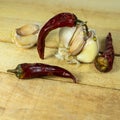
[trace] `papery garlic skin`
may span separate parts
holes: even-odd
[[[34,46],[35,46],[35,45],[37,42],[38,35],[31,35],[22,37],[16,34],[14,37],[14,42],[18,47],[25,48],[30,48]]]
[[[39,30],[39,25],[35,24],[27,24],[21,27],[16,29],[16,33],[21,36],[26,36],[34,34],[38,32]]]
[[[59,34],[59,41],[62,42],[63,47],[68,48],[69,47],[69,43],[76,29],[76,27],[64,27],[60,29]]]
[[[83,48],[86,42],[86,41],[84,37],[85,36],[84,33],[84,28],[83,27],[79,25],[80,26],[76,26],[76,29],[69,43],[69,51],[71,54],[72,55],[77,55]]]
[[[58,48],[58,51],[55,55],[55,57],[61,60],[64,60],[68,62],[66,63],[75,64],[79,64],[80,63],[76,58],[75,56],[71,56],[68,50],[69,49],[63,48]]]
[[[77,60],[75,59],[74,61],[72,57],[71,59],[72,56],[70,56],[69,47],[69,43],[72,38],[75,31],[76,31],[76,27],[64,27],[60,29],[59,34],[59,45],[57,53],[55,55],[56,58],[58,59],[67,61],[69,63],[76,63]]]
[[[68,56],[69,56],[68,51],[65,47],[60,47],[59,46],[58,51],[55,55],[58,59],[62,60],[66,60]]]

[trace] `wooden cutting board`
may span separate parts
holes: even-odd
[[[68,65],[63,61],[59,61],[54,57],[55,49],[46,48],[46,59],[43,61],[40,60],[35,46],[33,49],[23,49],[16,47],[13,43],[8,43],[0,42],[0,107],[0,119],[3,120],[43,120],[62,120],[60,119],[67,120],[119,120],[120,118],[120,80],[119,76],[120,72],[120,58],[115,57],[115,60],[113,70],[109,73],[105,74],[98,72],[95,68],[93,64],[83,64],[78,67],[73,65]],[[77,15],[81,19],[88,21],[88,25],[96,30],[100,43],[104,38],[108,32],[111,32],[113,36],[113,42],[116,53],[120,53],[120,41],[120,13],[119,0],[106,1],[102,0],[101,1],[95,0],[91,1],[87,0],[85,1],[79,0],[72,0],[68,2],[67,0],[56,0],[58,1],[51,0],[47,1],[47,0],[41,1],[43,0],[23,0],[19,1],[15,0],[0,0],[0,24],[8,24],[8,29],[13,29],[12,26],[16,27],[19,23],[19,21],[36,21],[40,23],[44,23],[50,18],[54,15],[61,12],[71,12]],[[51,64],[58,64],[67,69],[71,71],[79,80],[79,84],[73,84],[70,79],[65,79],[53,77],[46,77],[42,79],[27,80],[23,81],[17,79],[14,75],[6,73],[6,69],[15,67],[18,64],[23,62],[41,62]],[[50,46],[54,44],[57,45],[58,41],[58,29],[49,34],[46,44]],[[10,24],[6,21],[8,21],[18,21]]]

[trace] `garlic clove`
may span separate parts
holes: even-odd
[[[35,24],[29,24],[25,25],[17,29],[12,32],[12,39],[13,37],[12,42],[14,43],[19,47],[26,48],[30,48],[34,46],[37,42],[38,37],[38,33],[40,29],[39,25]]]
[[[76,29],[76,27],[64,27],[60,29],[59,34],[59,41],[62,43],[64,47],[68,48],[69,47],[69,43]]]
[[[70,42],[69,41],[70,48],[69,53],[70,51],[71,55],[77,55],[83,48],[86,42],[84,39],[85,35],[83,29],[83,27],[82,26],[78,26],[76,29],[76,30]]]
[[[16,29],[16,33],[21,36],[26,36],[34,34],[38,32],[39,30],[39,25],[35,24],[27,24],[21,27]]]
[[[81,62],[88,63],[93,62],[93,61],[98,53],[99,49],[99,44],[97,38],[95,39],[97,40],[94,40],[94,36],[93,36],[89,38],[86,43],[83,49],[79,55],[77,55],[77,60],[79,60]]]
[[[80,54],[80,52],[83,48],[86,42],[85,40],[81,40],[77,39],[77,40],[73,42],[73,43],[70,47],[69,53],[70,51],[71,55],[77,55],[79,52]]]
[[[30,48],[34,46],[37,42],[37,40],[38,36],[36,35],[31,35],[23,37],[17,36],[16,35],[16,39],[14,41],[17,46],[24,48]]]

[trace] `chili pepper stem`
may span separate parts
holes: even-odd
[[[86,23],[84,21],[77,19],[76,22],[81,23]]]
[[[16,73],[17,73],[16,69],[8,69],[7,72]]]
[[[88,26],[85,24],[84,23],[84,28],[85,26],[87,36],[89,36]]]
[[[115,53],[116,58],[117,57],[120,57],[120,54]]]

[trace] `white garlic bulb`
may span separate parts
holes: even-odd
[[[76,29],[76,27],[64,27],[60,29],[59,34],[59,38],[60,42],[62,42],[64,47],[67,48],[69,47],[69,43]]]
[[[89,63],[93,61],[98,53],[99,49],[99,43],[97,38],[96,35],[95,31],[90,29],[88,30],[90,34],[89,36],[87,35],[86,30],[83,25],[79,25],[75,27],[70,28],[72,27],[65,27],[60,29],[60,32],[59,37],[60,43],[57,54],[55,55],[58,59],[62,59],[61,58],[67,61],[69,61],[69,63],[76,63],[80,62]],[[64,53],[63,51],[64,48]]]

